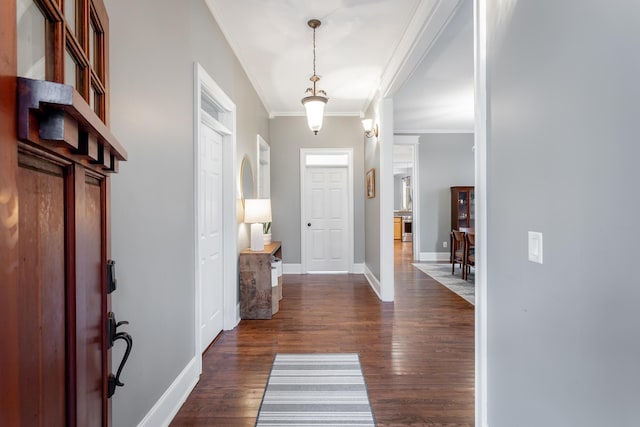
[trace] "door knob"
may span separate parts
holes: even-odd
[[[309,227],[311,227],[311,223],[310,222],[306,225]]]

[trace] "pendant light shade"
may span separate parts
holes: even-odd
[[[302,103],[305,107],[308,125],[311,131],[313,131],[316,135],[321,128],[323,123],[324,108],[328,100],[326,97],[320,96],[309,96],[302,99]]]
[[[324,108],[328,101],[325,91],[316,89],[316,83],[321,79],[316,73],[316,56],[315,33],[316,28],[321,25],[321,21],[316,19],[312,19],[307,22],[309,27],[313,29],[313,74],[310,78],[314,86],[305,90],[310,95],[302,98],[302,103],[305,107],[308,125],[311,130],[316,135],[321,128],[323,123]]]

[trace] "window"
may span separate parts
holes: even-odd
[[[105,122],[107,114],[106,96],[107,92],[106,57],[107,35],[102,24],[107,22],[106,10],[102,0],[17,0],[18,47],[18,75],[32,79],[47,80],[70,85],[84,98],[98,116]]]

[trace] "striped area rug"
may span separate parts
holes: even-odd
[[[276,354],[256,423],[256,427],[293,426],[376,426],[370,404],[358,354]]]

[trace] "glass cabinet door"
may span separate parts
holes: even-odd
[[[458,228],[464,228],[469,227],[469,220],[468,213],[469,201],[470,197],[469,192],[465,191],[460,191],[458,194]]]
[[[471,190],[469,194],[470,198],[469,203],[469,227],[474,228],[475,226],[475,194],[474,190]]]
[[[456,230],[474,228],[475,220],[475,195],[473,186],[455,186],[451,188],[451,229]]]

